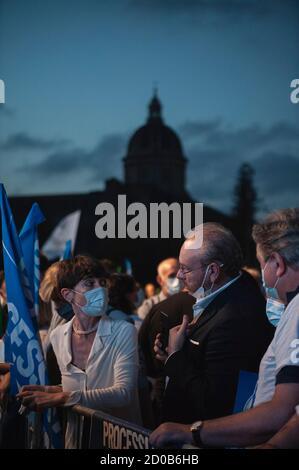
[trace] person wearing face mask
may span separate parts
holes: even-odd
[[[77,404],[93,409],[97,409],[138,424],[140,423],[140,417],[137,387],[138,364],[137,333],[135,327],[127,322],[110,319],[106,314],[108,302],[108,283],[109,277],[99,262],[92,258],[85,256],[77,256],[72,259],[59,262],[56,280],[56,290],[60,295],[61,300],[71,305],[74,313],[73,319],[62,325],[57,326],[52,332],[50,338],[58,363],[62,378],[62,386],[24,386],[19,396],[23,405],[31,409],[39,410],[45,407],[58,406],[70,407]],[[66,448],[74,448],[76,441],[76,417],[70,413],[68,420],[65,443]]]
[[[276,328],[283,313],[285,309],[285,303],[280,299],[279,294],[276,287],[280,279],[278,276],[273,287],[268,287],[265,280],[265,272],[268,265],[269,258],[264,267],[261,271],[262,273],[262,282],[266,297],[266,312],[269,322]]]
[[[203,245],[197,249],[194,237],[186,240],[181,248],[179,260],[180,266],[177,276],[187,290],[196,300],[193,309],[194,318],[192,322],[185,316],[182,323],[170,330],[167,352],[161,350],[160,335],[156,338],[154,349],[158,360],[165,362],[164,373],[169,378],[164,395],[162,411],[164,421],[173,421],[186,423],[201,419],[209,419],[226,415],[233,412],[240,371],[257,372],[260,361],[273,336],[273,329],[267,320],[265,313],[265,302],[257,283],[245,272],[241,270],[243,262],[240,246],[230,231],[218,224],[203,223]]]
[[[176,276],[179,267],[178,264],[178,260],[175,258],[167,258],[159,263],[157,270],[157,282],[161,288],[161,292],[160,293],[149,298],[144,301],[137,311],[139,317],[144,320],[154,305],[179,292],[182,290],[182,284]]]
[[[299,208],[280,210],[272,213],[262,222],[253,227],[253,237],[256,244],[257,259],[260,263],[267,300],[267,317],[276,327],[274,337],[261,361],[255,398],[252,408],[244,412],[214,420],[200,418],[200,422],[195,422],[197,418],[190,420],[189,424],[167,423],[155,430],[150,440],[155,447],[164,447],[166,444],[180,446],[184,444],[192,443],[200,447],[252,447],[269,448],[268,444],[285,448],[294,446],[294,435],[297,431],[297,421],[295,417],[284,427],[298,409],[299,397]]]

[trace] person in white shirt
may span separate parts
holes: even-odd
[[[136,328],[127,322],[112,320],[105,315],[108,303],[107,284],[108,276],[99,262],[86,256],[77,256],[73,259],[60,262],[57,274],[57,291],[73,308],[74,316],[72,320],[65,324],[57,327],[51,332],[51,341],[58,363],[62,377],[62,386],[25,386],[18,395],[25,407],[38,411],[46,407],[64,406],[68,407],[78,404],[90,408],[100,410],[135,423],[139,424],[140,419],[137,389],[138,359]],[[70,448],[74,447],[76,441],[74,416],[70,416],[66,433],[66,442],[65,447]]]
[[[299,208],[276,211],[267,217],[263,223],[256,224],[253,229],[253,237],[257,245],[257,258],[262,269],[263,281],[267,297],[266,312],[269,320],[276,328],[276,332],[272,341],[261,362],[257,389],[253,408],[238,414],[212,420],[198,421],[190,425],[183,425],[175,423],[165,423],[155,430],[151,436],[150,441],[156,447],[162,447],[171,443],[177,445],[189,443],[194,443],[199,447],[224,447],[231,446],[238,447],[255,446],[268,440],[290,419],[299,400]],[[170,333],[172,344],[181,343],[181,336],[185,332],[181,330]]]

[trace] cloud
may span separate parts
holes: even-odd
[[[284,122],[280,122],[268,128],[263,128],[259,125],[255,124],[251,126],[241,129],[230,130],[224,129],[216,129],[208,135],[207,144],[215,146],[216,145],[227,148],[246,147],[257,148],[271,144],[288,141],[291,142],[299,142],[299,128]]]
[[[27,172],[42,177],[48,177],[63,178],[65,173],[76,173],[79,171],[83,171],[89,182],[93,182],[106,179],[112,176],[120,176],[120,159],[125,153],[125,148],[127,143],[128,137],[121,134],[110,134],[103,137],[97,145],[90,150],[79,148],[72,148],[65,150],[60,150],[50,154],[40,162],[20,167],[18,172]]]
[[[241,128],[232,128],[217,118],[210,120],[187,121],[178,127],[188,161],[187,170],[187,189],[195,199],[229,213],[233,204],[233,192],[241,163],[249,162],[255,170],[254,184],[262,201],[261,209],[270,210],[274,207],[278,207],[298,204],[299,198],[298,182],[299,166],[299,127],[285,122],[279,122],[269,127],[263,127],[257,124]],[[67,187],[67,178],[76,178],[79,182],[78,191],[84,187],[86,191],[96,184],[99,190],[105,180],[112,177],[122,178],[122,158],[125,154],[130,134],[114,133],[104,136],[92,149],[76,148],[62,149],[49,153],[41,162],[23,165],[18,171],[41,178],[53,178],[57,184],[65,181],[65,187]]]
[[[298,183],[299,167],[299,153],[298,156],[285,153],[279,153],[272,151],[264,154],[255,162],[254,167],[256,171],[256,181],[262,193],[267,196],[271,195],[271,198],[277,207],[290,206],[299,206],[299,187]]]
[[[202,120],[194,121],[187,121],[179,126],[178,130],[180,135],[183,139],[188,139],[197,138],[200,136],[207,136],[214,132],[218,131],[220,127],[222,122],[220,118],[215,119],[207,121]]]
[[[190,123],[185,128],[185,153],[189,159],[187,180],[190,193],[199,201],[213,205],[226,211],[231,211],[233,192],[239,168],[243,162],[249,162],[255,170],[255,176],[254,180],[259,195],[262,200],[261,209],[299,204],[298,176],[299,172],[299,127],[283,122],[279,122],[267,128],[262,127],[256,124],[244,128],[236,129],[228,128],[219,120],[205,122],[201,121]]]
[[[298,148],[299,142],[299,127],[283,121],[276,123],[269,127],[263,127],[259,124],[255,124],[242,128],[234,128],[230,126],[225,126],[221,118],[208,121],[189,121],[179,127],[179,132],[184,140],[184,146],[192,150],[193,146],[203,149],[214,150],[216,151],[221,150],[227,152],[231,151],[245,154],[251,157],[259,150],[265,149],[274,145],[281,146],[284,150],[286,146]]]
[[[59,139],[50,139],[50,140],[39,138],[33,137],[28,134],[24,132],[20,132],[12,135],[7,138],[6,141],[0,144],[0,149],[8,151],[13,151],[22,150],[20,151],[29,150],[49,150],[60,147],[63,147],[69,144],[69,140]]]

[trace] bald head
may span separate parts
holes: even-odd
[[[157,268],[157,272],[160,277],[164,277],[170,270],[178,270],[178,259],[174,258],[168,258],[159,263],[158,267]]]
[[[168,296],[169,294],[167,287],[167,283],[169,278],[175,278],[179,268],[179,264],[178,259],[174,258],[168,258],[159,263],[159,264],[157,268],[157,281],[158,283],[161,287],[163,293]]]

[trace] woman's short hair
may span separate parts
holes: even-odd
[[[57,289],[61,298],[60,289],[67,288],[72,289],[79,282],[84,279],[93,278],[109,278],[109,275],[102,265],[98,259],[89,256],[83,255],[78,255],[73,258],[69,260],[64,260],[59,262],[57,274]]]

